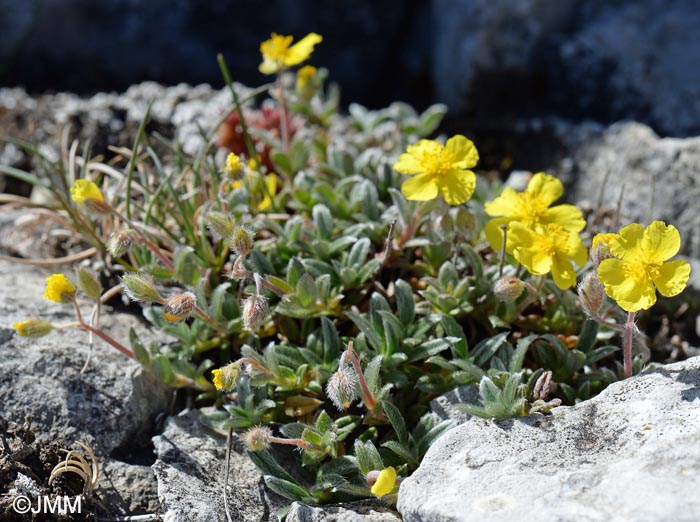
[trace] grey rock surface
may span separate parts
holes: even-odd
[[[355,502],[342,504],[334,506],[311,506],[295,502],[293,504],[284,522],[400,522],[401,518],[398,514],[387,506],[383,506],[377,502],[368,501],[366,502]]]
[[[226,438],[200,424],[198,411],[193,410],[168,419],[164,432],[153,439],[158,459],[152,466],[158,481],[158,496],[163,508],[165,520],[171,522],[226,521],[222,492],[225,472]],[[231,454],[231,471],[228,486],[228,496],[231,515],[235,521],[266,520],[275,520],[275,511],[282,505],[279,498],[270,493],[266,488],[261,474],[244,452],[244,444],[236,439]]]
[[[694,0],[681,0],[670,3],[663,0],[624,0],[613,2],[591,2],[528,0],[514,2],[506,0],[433,0],[434,51],[432,76],[438,101],[446,102],[453,109],[465,109],[478,122],[490,124],[501,118],[552,115],[579,120],[586,117],[608,123],[623,119],[634,119],[649,124],[663,134],[685,136],[700,133],[700,70],[695,65],[700,58],[700,13]]]
[[[456,521],[503,522],[517,520],[537,520],[543,522],[593,521],[690,522],[699,519],[700,501],[697,492],[700,487],[700,358],[693,358],[611,385],[597,397],[574,406],[556,408],[550,416],[534,415],[526,418],[497,422],[473,418],[448,432],[431,447],[418,470],[401,484],[397,508],[407,522]]]
[[[74,321],[72,307],[42,300],[47,274],[39,268],[0,261],[0,417],[21,424],[31,417],[31,426],[39,442],[60,442],[66,447],[73,447],[74,441],[86,442],[95,450],[101,471],[98,483],[98,493],[112,514],[151,513],[158,509],[155,478],[149,467],[142,464],[153,460],[150,439],[158,424],[158,419],[169,407],[171,392],[142,370],[140,366],[97,339],[90,365],[84,374],[80,373],[88,355],[88,338],[86,333],[73,329],[54,332],[40,339],[23,338],[17,335],[11,325],[32,316],[41,317],[59,325]],[[146,342],[154,336],[135,316],[113,312],[103,314],[102,326],[110,335],[128,344],[128,331],[132,326]]]

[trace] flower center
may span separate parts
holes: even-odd
[[[655,263],[650,263],[640,260],[623,264],[624,272],[626,277],[633,280],[637,283],[641,283],[649,280],[650,279],[655,280],[660,274],[661,264]]]
[[[284,60],[288,52],[288,49],[293,39],[293,36],[283,36],[274,34],[271,39],[263,43],[264,48],[263,53],[264,55],[273,60]]]
[[[539,224],[541,224],[542,216],[546,213],[548,206],[540,197],[532,197],[526,193],[520,193],[514,206],[514,214],[518,216],[523,224],[530,228],[534,228]]]
[[[439,149],[424,151],[421,159],[421,163],[424,167],[427,173],[434,176],[439,176],[452,169],[454,161],[451,154],[441,146]]]
[[[537,243],[537,248],[546,253],[548,257],[554,257],[559,252],[567,252],[567,247],[566,246],[569,236],[569,232],[560,225],[552,224],[548,224],[539,235],[539,240]]]

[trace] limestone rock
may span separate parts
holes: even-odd
[[[574,406],[554,408],[551,416],[534,415],[524,418],[498,422],[474,418],[448,432],[431,447],[418,470],[401,484],[397,508],[407,522],[456,521],[503,522],[515,520],[537,520],[542,522],[632,520],[639,522],[690,522],[696,520],[700,509],[700,414],[700,358],[693,358],[611,385],[597,397]]]
[[[353,502],[330,506],[310,506],[296,502],[293,503],[287,516],[284,522],[401,522],[399,514],[387,507],[381,505],[374,501],[366,501],[364,502]]]
[[[158,481],[158,495],[164,511],[164,519],[171,522],[226,521],[222,494],[225,468],[226,438],[206,428],[199,423],[199,411],[193,410],[168,419],[164,432],[153,439],[158,458],[152,466]],[[236,439],[231,455],[231,470],[228,487],[228,496],[231,515],[235,521],[264,520],[274,520],[276,510],[281,506],[280,499],[267,491],[261,474],[244,452],[244,444]]]

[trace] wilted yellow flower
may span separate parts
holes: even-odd
[[[68,280],[64,274],[54,274],[46,279],[47,286],[43,297],[51,301],[62,303],[66,303],[70,302],[75,298],[76,290],[72,283]]]
[[[264,74],[275,74],[281,69],[297,65],[308,59],[313,51],[315,45],[322,41],[322,37],[315,33],[311,33],[292,46],[293,36],[285,36],[272,33],[271,38],[263,42],[260,46],[260,50],[263,56],[263,61],[259,68],[260,72]]]
[[[680,234],[676,228],[661,221],[653,221],[646,229],[640,224],[632,224],[621,229],[619,234],[609,240],[610,253],[616,258],[604,259],[598,267],[598,275],[605,288],[606,294],[617,302],[625,311],[632,312],[650,308],[656,301],[655,288],[664,296],[671,297],[679,294],[685,289],[690,273],[690,264],[684,260],[666,261],[677,254],[680,248]]]
[[[552,272],[555,284],[561,289],[566,289],[576,284],[576,274],[571,259],[579,266],[585,265],[587,258],[587,252],[577,232],[566,229],[560,225],[551,223],[533,230],[518,222],[512,222],[509,226],[509,232],[507,238],[507,249],[512,252],[516,259],[534,275],[543,275]]]
[[[412,176],[402,184],[402,191],[405,197],[410,200],[423,201],[431,200],[441,194],[447,203],[451,205],[459,205],[470,199],[475,189],[476,179],[475,174],[470,169],[477,164],[479,157],[477,150],[473,143],[461,134],[448,139],[444,146],[437,141],[429,140],[421,140],[414,145],[408,146],[406,153],[402,153],[393,167],[397,172]]]
[[[20,336],[32,338],[37,338],[42,337],[50,333],[53,328],[50,322],[39,318],[30,318],[24,321],[15,323],[12,325]]]
[[[396,469],[392,466],[390,466],[380,471],[378,478],[371,488],[371,494],[381,497],[391,493],[396,483]]]
[[[585,221],[580,210],[573,205],[566,204],[549,207],[563,195],[563,186],[560,180],[544,173],[537,173],[530,180],[525,192],[518,192],[507,186],[500,195],[492,201],[485,204],[487,214],[498,217],[489,221],[485,228],[486,236],[493,249],[498,250],[502,247],[503,235],[500,225],[518,222],[534,231],[539,226],[555,224],[571,232],[580,232],[585,226]]]
[[[107,210],[105,199],[98,187],[94,182],[84,179],[80,179],[75,181],[74,185],[71,188],[71,197],[76,203],[85,205],[94,210],[99,212],[103,212]]]
[[[591,248],[591,259],[596,267],[604,260],[613,257],[610,251],[610,240],[617,236],[617,234],[607,233],[600,233],[593,237]]]
[[[185,320],[190,314],[194,308],[196,303],[196,297],[191,291],[178,294],[173,294],[167,298],[163,307],[164,319],[168,322],[173,323]]]
[[[235,387],[237,381],[240,375],[240,364],[237,362],[233,362],[218,369],[212,370],[213,379],[213,383],[216,389],[221,391],[225,391]]]

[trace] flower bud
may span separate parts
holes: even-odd
[[[603,303],[605,296],[605,290],[603,285],[600,281],[595,271],[588,271],[583,277],[578,287],[578,294],[581,305],[587,314],[593,316],[597,315]]]
[[[162,299],[155,286],[153,279],[150,275],[137,273],[132,273],[122,276],[122,282],[125,286],[125,292],[132,301],[151,302],[160,302]]]
[[[42,337],[50,333],[53,329],[53,327],[49,321],[37,318],[29,318],[24,321],[13,324],[13,328],[15,328],[20,336],[32,338],[37,338]]]
[[[539,400],[546,401],[556,385],[552,380],[552,371],[547,370],[539,377],[535,384],[533,391],[533,400]]]
[[[397,480],[395,467],[390,466],[378,472],[379,474],[371,488],[371,493],[379,497],[389,494],[394,489]]]
[[[272,436],[272,432],[269,428],[262,426],[258,426],[250,429],[240,436],[241,439],[250,451],[260,451],[268,449],[270,446],[270,440]]]
[[[129,230],[122,230],[112,234],[107,244],[107,248],[110,254],[115,257],[121,257],[131,249],[134,243],[134,233]]]
[[[186,292],[179,294],[173,294],[167,298],[163,308],[164,313],[164,317],[167,322],[179,322],[187,318],[195,307],[196,301],[195,295],[191,292]]]
[[[233,251],[240,256],[243,257],[247,256],[253,248],[253,237],[254,233],[252,229],[244,226],[237,226],[230,235],[229,243]]]
[[[90,271],[84,268],[80,268],[76,270],[78,288],[91,298],[94,299],[99,299],[101,295],[102,291],[101,285],[94,274]]]
[[[315,77],[317,72],[316,68],[310,65],[306,65],[298,70],[297,74],[296,89],[296,93],[301,99],[310,100],[313,96],[315,89]]]
[[[590,258],[596,268],[598,267],[603,260],[614,257],[610,251],[610,241],[618,234],[606,233],[598,234],[593,238],[590,253]]]
[[[496,281],[493,288],[494,293],[499,301],[507,303],[512,303],[521,295],[524,289],[524,283],[518,278],[510,276],[505,276]]]
[[[62,303],[67,303],[71,302],[75,299],[76,289],[64,274],[54,274],[46,279],[47,286],[43,297],[51,301]]]
[[[206,217],[207,226],[217,239],[230,238],[233,233],[235,226],[234,220],[230,214],[212,210],[212,211],[207,212]]]
[[[355,373],[349,366],[344,366],[332,375],[328,381],[326,387],[326,393],[338,410],[343,411],[349,408],[354,401],[358,398],[357,391],[357,387],[358,381]]]
[[[244,322],[245,328],[252,331],[258,328],[267,317],[269,314],[269,306],[265,297],[260,295],[252,295],[244,300],[242,314]]]
[[[229,390],[235,387],[241,372],[239,362],[233,362],[218,369],[212,370],[213,378],[213,384],[217,390],[224,391]]]

